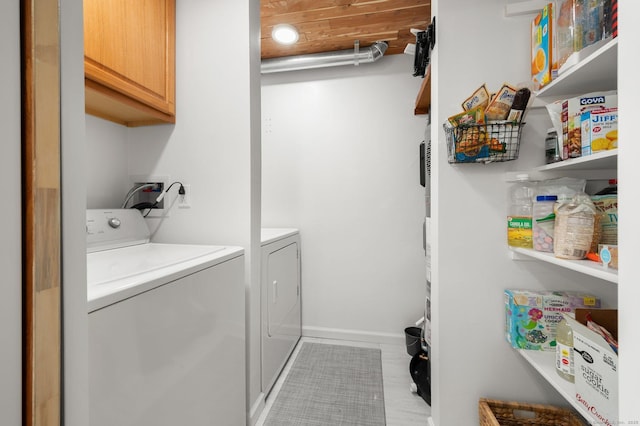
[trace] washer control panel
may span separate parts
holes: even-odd
[[[86,224],[87,252],[99,251],[139,244],[148,243],[150,238],[150,233],[145,220],[139,210],[135,209],[114,209],[108,210],[88,209],[86,216]]]

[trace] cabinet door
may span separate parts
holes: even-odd
[[[175,0],[84,0],[85,68],[85,77],[87,112],[128,125],[148,124],[152,122],[174,122],[175,110]]]

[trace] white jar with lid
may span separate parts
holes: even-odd
[[[555,219],[554,206],[558,197],[555,195],[538,195],[535,202],[533,203],[532,216],[533,242],[533,248],[538,251],[549,252],[553,252],[553,239]]]

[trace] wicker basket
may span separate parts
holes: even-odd
[[[587,425],[580,418],[568,409],[546,405],[503,401],[481,398],[479,401],[479,412],[480,426],[582,426]]]

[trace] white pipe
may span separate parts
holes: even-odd
[[[374,62],[383,56],[388,47],[387,42],[377,42],[367,48],[359,49],[352,49],[295,56],[266,59],[261,61],[261,71],[263,74],[287,71],[310,69],[333,66],[352,65]]]

